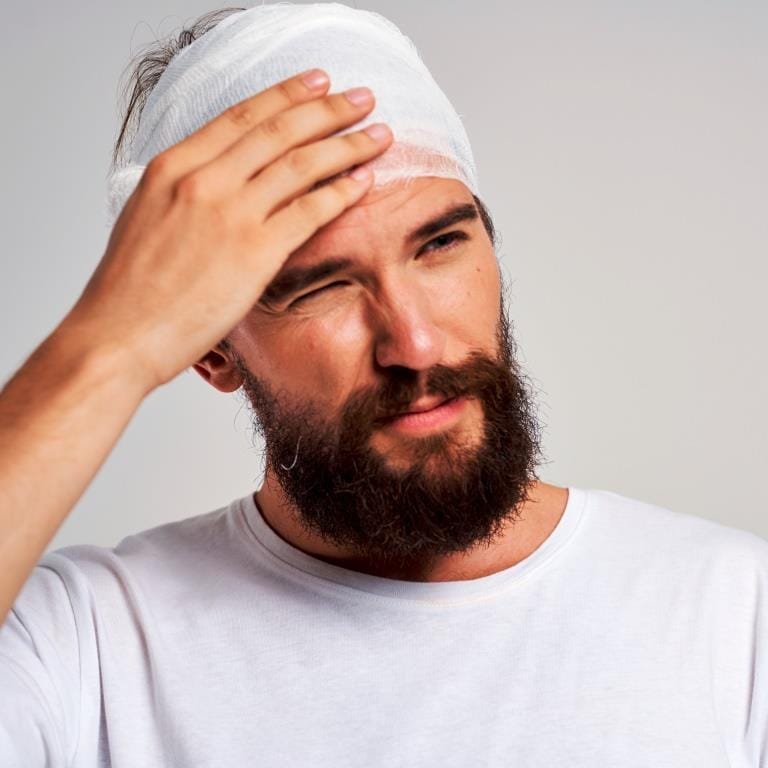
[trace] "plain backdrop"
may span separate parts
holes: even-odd
[[[556,484],[606,489],[768,536],[766,302],[768,239],[768,3],[751,0],[639,0],[633,2],[382,0],[349,4],[383,13],[408,35],[466,123],[478,166],[481,193],[502,233],[501,257],[511,288],[511,314],[524,368],[535,384],[547,458],[540,476]],[[107,245],[103,185],[118,124],[120,78],[128,62],[143,46],[218,7],[202,0],[140,0],[47,2],[7,4],[4,43],[0,48],[3,248],[0,258],[0,378],[7,379],[72,306]],[[240,396],[219,394],[190,370],[150,396],[48,549],[74,543],[113,545],[129,533],[220,507],[259,484],[263,457]],[[47,467],[39,466],[39,483],[46,484]]]

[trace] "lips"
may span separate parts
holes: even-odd
[[[437,397],[422,401],[418,401],[411,406],[408,410],[401,412],[395,415],[404,415],[410,413],[419,413],[431,410],[446,402],[451,398]]]
[[[422,413],[432,410],[454,399],[454,397],[433,396],[429,398],[423,398],[415,402],[406,410],[402,411],[380,418],[379,421],[385,422],[390,421],[399,417],[411,414]]]

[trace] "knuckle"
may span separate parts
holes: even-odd
[[[347,134],[343,137],[348,145],[353,149],[357,151],[370,151],[372,144],[375,144],[375,140],[368,134],[363,131],[354,131],[354,132]]]
[[[343,94],[334,94],[322,101],[322,105],[328,117],[337,119],[341,117],[348,118],[353,106]]]
[[[188,203],[192,203],[204,200],[206,196],[207,185],[206,180],[200,173],[191,173],[178,181],[175,186],[175,198],[180,201]]]
[[[285,154],[285,163],[290,173],[302,177],[310,175],[314,166],[312,155],[309,151],[302,149],[295,149]]]
[[[229,107],[225,110],[225,114],[228,120],[237,128],[246,128],[251,125],[253,118],[253,112],[250,103],[247,101],[241,101]]]
[[[280,115],[275,115],[267,119],[260,124],[260,132],[267,138],[274,139],[287,136],[287,129],[285,119]]]
[[[173,160],[170,152],[166,150],[153,157],[147,164],[144,173],[144,177],[147,182],[154,184],[170,178],[172,171]]]
[[[347,175],[338,181],[333,187],[332,194],[333,194],[332,203],[335,210],[339,212],[343,210],[358,201],[366,189],[366,185],[362,185],[357,181],[353,181]]]
[[[327,198],[329,207],[335,210],[347,205],[351,196],[355,197],[358,190],[357,185],[350,183],[347,176],[339,178],[336,183],[330,185],[327,191]]]
[[[300,196],[294,200],[292,204],[300,216],[313,220],[320,217],[320,207],[317,193],[313,193]]]
[[[296,100],[296,95],[295,90],[291,87],[294,81],[284,81],[279,83],[274,87],[277,94],[282,100],[291,104]]]

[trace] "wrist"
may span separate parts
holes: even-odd
[[[58,369],[77,376],[95,387],[112,389],[115,395],[137,406],[157,386],[150,375],[140,364],[129,348],[116,341],[100,339],[71,315],[66,317],[46,339],[40,349],[42,353],[49,356],[52,364]]]

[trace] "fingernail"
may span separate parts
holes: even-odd
[[[325,72],[319,69],[312,69],[302,74],[301,78],[306,85],[312,90],[318,90],[328,84],[329,78]]]
[[[371,175],[372,171],[369,165],[359,165],[348,174],[357,181],[364,181],[368,179]]]
[[[373,95],[370,89],[365,87],[360,87],[346,90],[344,94],[351,103],[357,106],[362,106],[371,102],[373,98]]]
[[[379,141],[383,140],[389,136],[389,130],[384,123],[375,123],[365,128],[364,131],[375,140]]]

